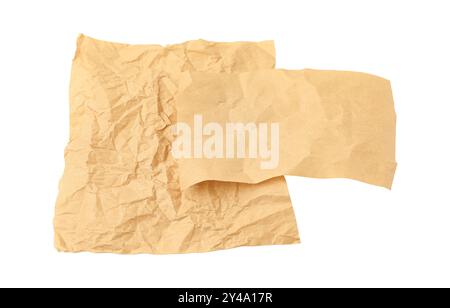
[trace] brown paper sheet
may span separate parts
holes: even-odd
[[[185,123],[194,131],[200,126],[200,142],[194,146],[199,147],[201,153],[204,139],[215,138],[217,134],[227,134],[226,125],[230,123],[254,124],[253,129],[263,123],[279,123],[279,154],[278,165],[273,164],[272,169],[262,169],[262,157],[254,154],[250,157],[249,146],[251,138],[258,138],[246,132],[244,143],[244,156],[229,156],[223,155],[226,145],[225,137],[220,143],[220,152],[214,152],[212,157],[194,156],[185,156],[180,159],[180,180],[183,188],[207,180],[215,180],[248,183],[257,183],[280,175],[292,175],[319,178],[348,178],[388,188],[391,187],[396,167],[395,154],[395,140],[396,118],[390,84],[387,80],[364,73],[309,70],[298,71],[276,70],[262,70],[244,73],[202,73],[194,72],[184,74],[183,85],[186,89],[177,96],[178,122]],[[210,123],[218,123],[222,129],[211,131],[209,135],[202,136],[202,129]],[[202,116],[202,127],[195,123],[195,116]],[[178,144],[181,150],[185,150],[186,142]],[[209,149],[215,149],[216,145],[213,139]],[[231,131],[232,138],[237,138],[235,131]],[[233,152],[238,153],[236,144]]]
[[[273,68],[275,64],[273,43],[215,43],[204,41],[195,41],[164,47],[156,45],[129,45],[106,42],[80,36],[73,66],[70,93],[70,140],[65,152],[66,167],[61,181],[54,222],[55,246],[59,251],[74,252],[152,253],[156,254],[202,252],[248,245],[291,244],[300,242],[295,218],[284,177],[277,177],[255,185],[210,181],[184,189],[180,189],[178,165],[169,152],[173,138],[171,128],[177,117],[174,98],[178,90],[180,78],[185,71],[214,72],[239,72]]]

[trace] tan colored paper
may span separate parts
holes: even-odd
[[[277,177],[256,185],[215,182],[202,183],[184,190],[180,189],[178,164],[171,156],[170,149],[173,138],[170,127],[177,120],[174,97],[178,90],[179,79],[184,71],[219,72],[241,72],[275,67],[273,42],[251,43],[218,43],[195,41],[164,47],[156,45],[128,45],[99,41],[81,35],[73,65],[70,93],[70,140],[65,152],[66,167],[61,181],[54,222],[56,248],[61,251],[76,252],[152,253],[157,254],[203,252],[249,245],[287,244],[298,243],[299,239],[295,218],[284,177]]]
[[[245,73],[185,73],[183,82],[187,88],[177,97],[178,121],[189,124],[194,130],[194,115],[202,115],[204,124],[215,122],[225,128],[227,123],[280,123],[280,156],[278,168],[263,171],[258,159],[245,157],[240,159],[208,158],[198,158],[180,159],[180,179],[183,188],[207,180],[213,180],[250,183],[257,183],[281,175],[293,175],[320,178],[349,178],[388,188],[391,187],[396,167],[395,154],[395,136],[396,118],[390,84],[387,80],[364,73],[308,70],[298,71],[274,70],[263,70]]]

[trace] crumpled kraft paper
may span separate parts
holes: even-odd
[[[213,72],[241,72],[275,67],[273,42],[249,43],[214,43],[200,40],[164,47],[156,45],[129,45],[106,42],[80,36],[73,66],[70,93],[70,140],[65,152],[66,167],[61,181],[54,222],[55,246],[59,251],[76,252],[152,253],[157,254],[203,252],[249,245],[286,244],[299,243],[299,238],[295,218],[284,178],[277,177],[255,185],[210,181],[184,189],[180,189],[178,164],[169,153],[173,139],[171,127],[176,120],[175,98],[182,73],[188,71]]]
[[[250,124],[257,128],[260,123],[279,123],[279,164],[268,169],[262,169],[261,157],[248,155],[250,134],[245,137],[247,156],[226,157],[218,152],[212,157],[193,156],[180,158],[180,180],[183,188],[207,180],[213,180],[249,183],[257,183],[281,175],[293,175],[320,178],[348,178],[388,188],[391,186],[396,168],[395,153],[395,139],[396,117],[390,83],[385,79],[367,74],[353,72],[306,70],[298,71],[276,70],[262,70],[242,73],[205,73],[193,72],[185,73],[182,84],[185,88],[177,97],[178,122],[188,124],[192,130],[196,130],[195,116],[201,116],[202,128],[212,122],[219,124],[224,129],[213,132],[225,134],[227,124]],[[226,145],[224,137],[220,146],[221,152]],[[184,152],[184,145],[180,142],[180,147]],[[215,133],[207,137],[216,138]],[[201,142],[197,147],[202,147]]]

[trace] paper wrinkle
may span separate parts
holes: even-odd
[[[257,183],[280,175],[292,175],[319,178],[348,178],[391,189],[396,167],[395,154],[395,139],[396,115],[389,81],[379,77],[363,73],[309,70],[298,71],[278,70],[263,70],[234,73],[209,73],[187,72],[183,74],[183,89],[177,96],[178,121],[194,126],[193,119],[195,114],[201,113],[204,123],[215,122],[225,127],[225,123],[269,123],[280,122],[280,165],[272,170],[262,170],[254,159],[246,158],[242,159],[202,158],[180,159],[180,180],[182,188],[208,180],[248,183]]]
[[[299,237],[295,217],[284,177],[276,177],[256,185],[211,181],[198,184],[185,189],[180,189],[178,164],[172,157],[170,151],[173,138],[170,129],[177,119],[177,105],[174,99],[179,89],[183,72],[241,72],[275,67],[273,42],[249,43],[214,43],[201,40],[163,47],[158,45],[129,45],[100,41],[80,35],[73,63],[70,93],[70,140],[65,152],[66,167],[61,180],[54,221],[56,249],[67,252],[108,252],[129,254],[142,253],[161,254],[203,252],[244,246],[299,243]]]

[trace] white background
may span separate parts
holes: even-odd
[[[450,86],[449,1],[307,1],[171,1],[42,1],[0,1],[0,286],[119,287],[391,287],[450,286],[450,186],[449,180]],[[398,170],[392,191],[349,180],[319,180],[294,177],[287,178],[297,216],[303,244],[295,246],[243,248],[204,254],[161,256],[144,255],[132,256],[57,253],[53,247],[52,220],[58,185],[64,166],[63,154],[68,138],[68,90],[71,61],[75,51],[75,42],[79,32],[100,39],[131,43],[166,44],[201,38],[214,41],[257,40],[275,39],[277,49],[277,67],[289,69],[313,68],[363,71],[382,76],[392,81],[398,117]]]

